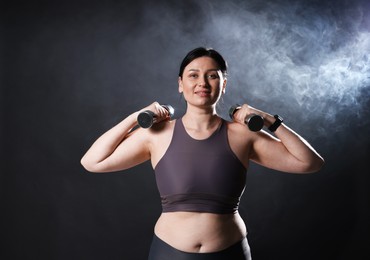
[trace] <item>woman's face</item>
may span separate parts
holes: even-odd
[[[225,92],[226,82],[226,78],[224,78],[222,73],[217,63],[211,58],[206,56],[204,57],[200,57],[195,59],[185,67],[182,77],[183,78],[179,77],[179,92],[183,94],[186,101],[191,105],[203,107],[206,106],[213,106],[217,103],[221,96]]]

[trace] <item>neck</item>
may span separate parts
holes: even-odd
[[[186,112],[183,117],[183,123],[189,128],[200,131],[203,130],[207,130],[212,129],[215,125],[220,123],[220,117],[217,115],[215,107],[202,108],[196,107],[192,107],[188,106]]]

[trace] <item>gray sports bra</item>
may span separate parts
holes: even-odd
[[[160,160],[155,168],[156,181],[161,197],[163,212],[185,211],[217,213],[222,214],[233,213],[238,210],[240,198],[243,193],[246,183],[246,174],[247,170],[231,149],[228,142],[227,129],[226,123],[223,119],[221,125],[209,138],[202,140],[196,140],[189,136],[185,129],[181,119],[176,120],[172,140],[165,154]]]

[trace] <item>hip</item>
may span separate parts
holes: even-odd
[[[230,246],[226,249],[215,252],[203,253],[192,253],[186,252],[176,249],[154,235],[151,246],[149,254],[149,260],[171,260],[175,259],[180,260],[231,260],[229,259],[238,260],[251,260],[250,248],[246,237]]]

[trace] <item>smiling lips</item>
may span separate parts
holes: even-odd
[[[209,96],[211,93],[211,91],[207,90],[198,90],[200,91],[196,91],[195,94],[199,96],[204,97]]]

